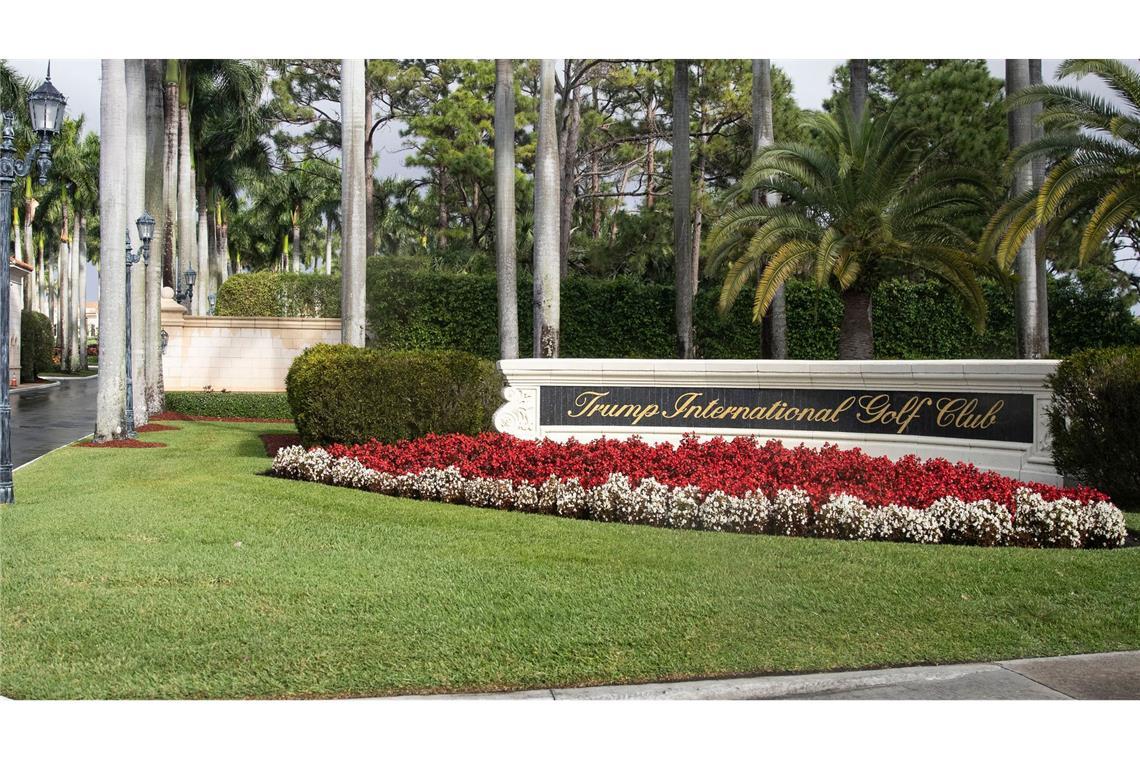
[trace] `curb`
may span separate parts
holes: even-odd
[[[93,373],[95,374],[84,376],[54,375],[49,375],[41,374],[37,376],[40,378],[46,380],[56,381],[56,385],[60,381],[82,381],[94,379],[98,377],[98,372]]]
[[[45,390],[55,388],[60,386],[59,380],[52,378],[41,378],[50,382],[40,384],[20,386],[15,388],[10,388],[9,393],[16,394],[40,390]]]
[[[47,456],[70,446],[76,443],[92,437],[92,434],[87,434],[78,438],[63,444],[20,465],[12,469],[16,471],[35,463]]]

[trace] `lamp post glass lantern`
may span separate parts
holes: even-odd
[[[10,227],[12,219],[11,192],[15,180],[27,177],[34,164],[38,171],[38,184],[45,185],[51,165],[51,139],[61,130],[67,99],[50,83],[50,63],[44,83],[30,94],[28,99],[29,115],[38,143],[30,147],[23,159],[19,158],[15,146],[14,114],[5,111],[0,117],[0,237],[0,376],[0,489],[0,503],[12,503],[14,499],[11,452],[10,358]]]
[[[192,302],[194,285],[196,280],[196,271],[190,266],[183,274],[179,274],[175,289],[175,298],[176,302],[185,306],[189,310]]]

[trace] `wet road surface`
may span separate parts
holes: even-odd
[[[52,450],[92,433],[95,423],[98,380],[93,378],[61,381],[59,387],[23,391],[11,395],[12,417],[12,453],[13,465],[18,467]]]

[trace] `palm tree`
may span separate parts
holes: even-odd
[[[841,359],[869,359],[873,357],[872,290],[880,279],[920,269],[950,283],[960,294],[981,329],[987,304],[974,277],[970,252],[972,245],[958,224],[965,216],[985,210],[985,189],[978,178],[964,172],[932,172],[925,168],[914,130],[893,128],[889,114],[874,120],[867,114],[859,122],[846,110],[839,114],[810,114],[803,125],[815,133],[817,144],[777,143],[762,150],[730,197],[748,196],[756,190],[780,193],[785,202],[776,208],[753,203],[726,211],[713,229],[709,242],[713,268],[729,263],[718,305],[725,312],[744,288],[758,274],[752,315],[758,322],[767,311],[779,286],[800,270],[811,269],[818,284],[834,287],[844,304],[838,351]]]
[[[498,297],[498,316],[500,355],[502,359],[518,359],[518,321],[517,306],[515,188],[515,117],[513,61],[509,59],[496,60],[494,143],[495,208],[496,228],[495,232]]]
[[[125,307],[125,250],[117,242],[116,231],[125,229],[127,221],[125,202],[127,101],[125,63],[120,59],[103,59],[102,66],[100,118],[101,156],[99,173],[100,225],[103,242],[100,252],[100,319],[99,340],[100,370],[98,379],[97,412],[94,441],[101,442],[122,436],[124,415],[125,367],[124,311]]]
[[[165,63],[163,101],[164,135],[163,158],[163,189],[161,226],[157,228],[162,239],[163,261],[163,284],[173,288],[179,281],[180,272],[185,271],[180,244],[180,199],[179,190],[181,178],[180,155],[180,67],[178,59],[167,59]]]
[[[689,61],[677,58],[674,62],[673,94],[672,186],[675,293],[675,323],[677,334],[677,356],[682,359],[694,359],[695,353],[692,314],[694,273],[691,253],[691,189],[692,173],[690,143]]]
[[[536,138],[534,204],[534,281],[534,349],[536,358],[555,358],[559,355],[560,333],[560,269],[559,236],[560,213],[559,166],[555,113],[555,60],[543,59],[540,65],[540,93],[539,116],[536,126]]]
[[[164,393],[162,375],[161,336],[161,292],[167,240],[164,234],[166,206],[165,181],[167,170],[166,142],[168,133],[165,118],[164,94],[166,61],[162,59],[146,59],[145,64],[145,92],[146,165],[145,172],[144,209],[156,219],[156,234],[151,242],[150,261],[145,268],[145,324],[142,336],[145,355],[145,374],[144,397],[148,416],[164,410]]]
[[[365,169],[365,68],[363,59],[344,59],[341,63],[341,138],[343,166],[341,175],[342,231],[342,343],[362,347],[365,343],[365,265],[367,237],[365,228],[367,219]]]
[[[1108,245],[1123,245],[1140,218],[1140,75],[1121,62],[1108,59],[1075,59],[1065,61],[1058,70],[1059,77],[1094,75],[1124,103],[1119,105],[1070,85],[1035,85],[1022,88],[1012,94],[1006,106],[1019,111],[1036,102],[1043,106],[1039,121],[1046,134],[1013,149],[1006,165],[1020,178],[1041,157],[1052,163],[1038,189],[1024,184],[996,213],[982,236],[980,248],[984,255],[992,255],[1003,270],[1011,267],[1035,233],[1049,238],[1059,234],[1073,219],[1083,219],[1078,258],[1082,265]]]
[[[126,83],[128,108],[127,147],[126,231],[134,251],[140,251],[141,245],[135,221],[145,210],[146,165],[147,161],[146,106],[146,88],[145,65],[143,59],[127,59],[126,64]],[[146,396],[146,282],[142,266],[134,266],[131,273],[131,312],[129,316],[132,331],[131,352],[132,409],[136,428],[146,424],[149,419]],[[103,239],[110,243],[116,241],[120,233],[112,229],[103,229]]]
[[[761,150],[774,143],[774,124],[770,59],[753,59],[752,64],[752,125],[753,129],[752,156],[754,160]],[[765,359],[787,359],[786,299],[784,286],[782,284],[774,294],[762,338]],[[753,193],[753,203],[759,205],[778,206],[780,196],[757,191]]]

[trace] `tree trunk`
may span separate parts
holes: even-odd
[[[515,110],[512,60],[496,60],[495,110],[494,121],[495,230],[498,303],[498,320],[500,353],[501,359],[515,359],[519,356],[516,259],[516,220],[514,143],[515,137]]]
[[[839,341],[839,360],[869,360],[873,358],[873,330],[871,309],[872,299],[870,290],[851,288],[841,293],[843,311]]]
[[[865,112],[868,93],[868,63],[866,59],[851,59],[849,64],[850,78],[850,88],[852,112],[856,122],[861,121]]]
[[[303,269],[301,254],[301,233],[300,226],[295,223],[291,226],[290,234],[291,240],[291,271],[300,273]]]
[[[161,226],[155,226],[162,240],[162,281],[164,286],[174,288],[185,268],[178,252],[179,194],[179,91],[177,59],[169,59],[166,63],[163,99],[164,137],[163,154],[163,185]]]
[[[773,104],[772,100],[771,67],[769,59],[752,59],[752,87],[753,159],[762,148],[774,143]],[[787,359],[787,328],[785,287],[781,285],[776,292],[761,327],[761,357],[768,359]],[[753,203],[775,206],[780,202],[778,194],[755,191]]]
[[[704,98],[700,97],[698,108],[699,112],[698,139],[697,184],[693,206],[692,239],[692,291],[694,298],[699,289],[701,245],[703,222],[702,202],[705,190],[705,178],[707,163],[707,150],[708,138],[705,134],[708,126]],[[701,83],[702,67],[698,65],[697,92],[701,93]]]
[[[342,342],[350,345],[365,346],[365,310],[366,220],[366,189],[364,185],[366,156],[364,148],[365,124],[365,69],[363,59],[344,59],[341,64],[342,190]]]
[[[81,215],[78,221],[77,244],[78,275],[77,282],[78,308],[76,313],[80,336],[80,352],[79,369],[87,370],[89,364],[87,354],[88,326],[86,316],[86,289],[88,260],[87,255],[87,215]]]
[[[447,204],[446,195],[449,185],[449,177],[446,169],[441,165],[438,169],[438,218],[437,247],[441,249],[446,249],[448,244],[447,236],[447,232],[449,225],[449,212]]]
[[[190,143],[190,129],[187,84],[185,77],[185,63],[183,63],[179,87],[179,100],[178,171],[177,194],[178,199],[177,220],[179,232],[176,251],[179,259],[177,273],[181,275],[191,269],[199,270],[199,263],[197,253],[195,205],[194,197],[195,191]],[[191,306],[196,309],[196,302],[203,300],[200,296],[205,289],[205,273],[198,272],[200,281],[196,283]]]
[[[534,353],[537,358],[554,358],[558,356],[560,344],[559,189],[559,172],[555,111],[554,60],[542,59],[540,69],[541,92],[536,137],[534,204]]]
[[[1050,338],[1048,292],[1048,265],[1045,248],[1045,236],[1042,230],[1035,231],[1036,281],[1038,312],[1038,338],[1042,357],[1050,354]],[[1038,189],[1043,185],[1046,170],[1046,160],[1044,156],[1038,156],[1033,161],[1033,186]],[[1039,101],[1032,105],[1033,136],[1035,140],[1044,137],[1044,128],[1035,122],[1043,109],[1043,104]],[[1030,59],[1030,84],[1042,84],[1042,59]]]
[[[1018,279],[1016,286],[1015,310],[1018,330],[1018,354],[1020,358],[1036,359],[1042,356],[1039,328],[1036,249],[1036,234],[1031,232],[1017,253],[1016,268]],[[1026,106],[1010,111],[1008,115],[1011,151],[1031,141],[1033,136],[1032,109]],[[1029,59],[1006,59],[1006,83],[1007,97],[1029,85]],[[1028,164],[1015,169],[1011,191],[1016,196],[1033,187],[1033,166]]]
[[[674,64],[672,165],[673,237],[675,280],[675,318],[678,358],[690,359],[695,357],[692,315],[693,300],[692,285],[693,276],[691,249],[691,159],[690,155],[689,60],[675,59]]]
[[[127,59],[126,66],[127,109],[127,181],[126,200],[127,229],[133,251],[138,255],[141,250],[141,241],[138,236],[136,220],[144,212],[147,151],[146,121],[147,117],[146,102],[147,97],[144,60],[140,59]],[[148,422],[146,394],[146,279],[141,262],[131,268],[131,306],[130,313],[132,341],[130,346],[131,356],[132,405],[136,428]]]
[[[208,232],[210,212],[208,202],[208,194],[204,184],[197,184],[197,232],[196,241],[197,261],[195,267],[198,272],[196,293],[194,300],[194,314],[204,317],[208,312],[208,298],[214,287],[210,263],[209,238]],[[197,183],[204,182],[204,178],[198,176],[197,169],[193,174]]]
[[[25,183],[25,204],[23,224],[23,242],[25,250],[25,261],[34,267],[35,272],[32,277],[25,279],[32,284],[27,290],[26,303],[29,303],[32,310],[37,311],[41,310],[38,286],[40,269],[37,265],[35,244],[33,228],[33,220],[39,202],[31,194],[32,185],[30,174]]]
[[[654,179],[655,169],[656,129],[656,111],[657,105],[655,97],[651,91],[647,103],[646,121],[647,135],[646,175],[646,190],[645,209],[652,209],[654,205],[655,193]]]
[[[57,313],[56,338],[60,353],[60,369],[65,372],[73,372],[70,350],[70,341],[69,308],[71,297],[71,271],[67,233],[67,214],[65,205],[63,216],[63,232],[59,241],[57,252],[60,274],[58,285],[58,303],[60,307]]]
[[[125,200],[126,182],[126,167],[127,93],[124,61],[120,59],[103,59],[101,66],[99,198],[100,208],[100,226],[103,231],[100,258],[99,350],[100,354],[97,399],[97,414],[94,438],[96,443],[121,437],[123,433],[125,384],[125,320],[125,264],[123,247],[115,242],[116,238],[110,231],[125,229],[127,217]]]
[[[365,160],[363,165],[365,196],[366,200],[365,209],[365,235],[366,239],[365,256],[371,256],[377,253],[375,238],[375,204],[373,174],[373,94],[367,83],[367,74],[365,74],[363,135]]]
[[[145,210],[155,218],[155,233],[150,245],[149,262],[144,264],[145,318],[141,337],[144,345],[144,406],[147,416],[161,412],[164,407],[161,344],[161,292],[166,251],[164,178],[166,173],[166,144],[167,140],[164,99],[164,77],[165,61],[161,59],[147,59],[145,63],[145,112],[146,148],[144,202]]]
[[[324,265],[324,271],[326,275],[331,275],[332,271],[331,263],[333,247],[333,233],[331,220],[327,214],[325,217],[325,249],[323,265]]]
[[[79,371],[85,368],[85,335],[83,331],[85,296],[82,287],[81,275],[85,262],[83,256],[85,245],[81,240],[85,237],[86,218],[83,213],[77,211],[69,248],[69,254],[71,289],[71,299],[67,305],[68,319],[70,330],[69,352],[73,371]]]
[[[622,205],[621,195],[614,199],[616,200],[611,217],[609,235],[609,243],[611,246],[615,244],[618,230],[618,215]],[[618,186],[618,192],[623,193],[629,180],[629,175],[631,171],[631,166],[627,165],[623,171],[621,180]]]
[[[574,206],[576,202],[576,187],[577,159],[581,120],[580,107],[581,87],[576,87],[569,93],[570,101],[567,105],[566,123],[563,142],[561,149],[562,172],[560,182],[560,220],[559,239],[560,277],[567,277]],[[570,70],[567,63],[567,74]]]
[[[220,217],[221,220],[217,227],[217,258],[222,271],[222,285],[232,274],[230,252],[228,242],[228,223],[225,218],[223,211]]]

